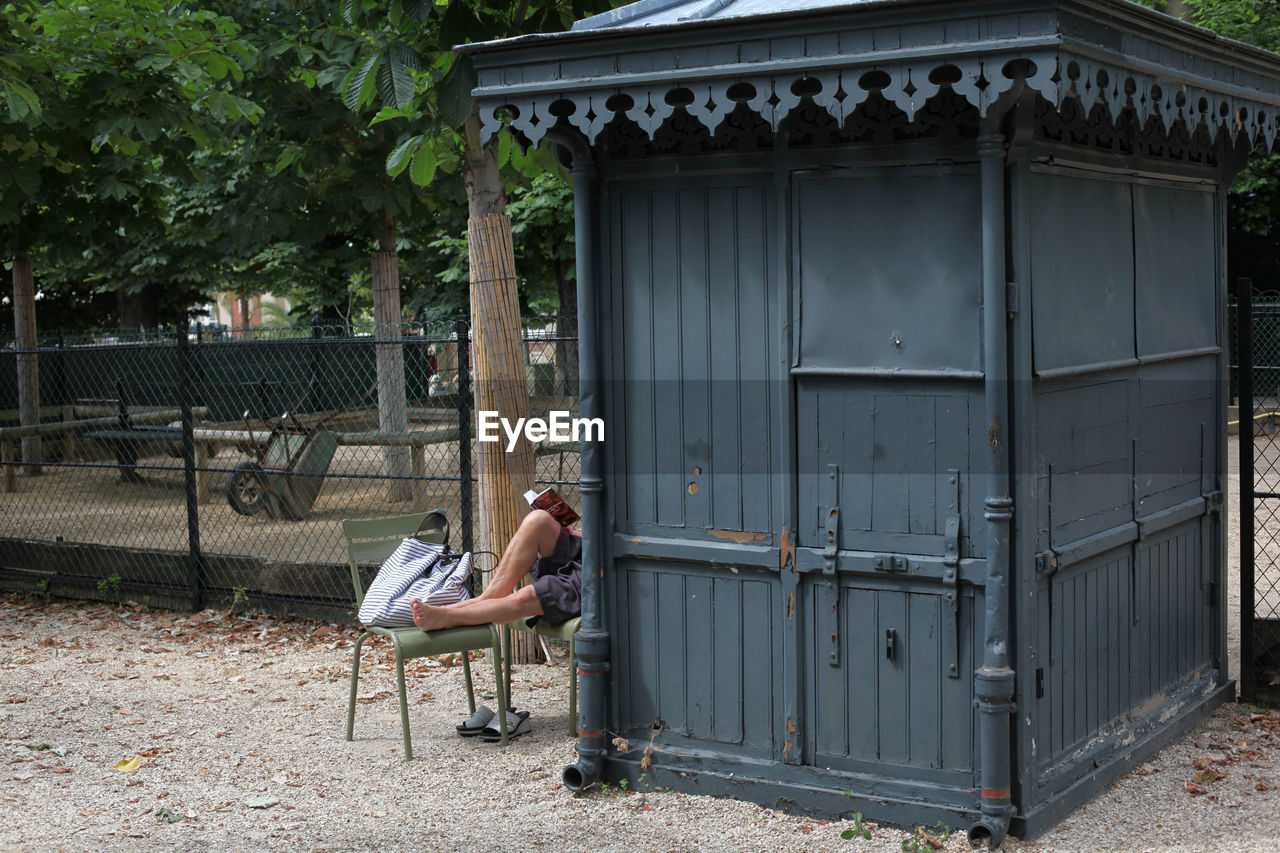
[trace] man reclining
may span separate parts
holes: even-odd
[[[413,598],[411,607],[415,624],[424,631],[460,626],[510,622],[522,618],[529,619],[546,618],[550,625],[558,625],[580,614],[582,541],[579,532],[563,526],[545,510],[533,510],[522,522],[510,541],[488,585],[479,596],[452,605],[434,606]],[[517,588],[519,583],[527,575],[532,576],[534,583]]]

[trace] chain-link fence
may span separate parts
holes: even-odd
[[[471,548],[475,510],[475,418],[466,321],[432,326],[416,324],[397,329],[326,327],[115,334],[73,338],[46,334],[35,350],[19,351],[11,344],[0,352],[0,588],[42,595],[129,601],[167,607],[229,607],[345,619],[354,605],[340,526],[345,518],[372,518],[441,507],[451,519],[454,547]],[[524,324],[531,412],[576,409],[576,327],[572,318],[537,318]],[[576,504],[577,446],[543,444],[538,455],[539,486],[555,485]],[[39,424],[20,425],[19,383],[39,387]]]
[[[1241,558],[1241,693],[1247,700],[1280,700],[1280,481],[1280,293],[1273,291],[1254,292],[1244,285],[1240,305],[1232,305],[1233,355],[1233,389],[1239,393]]]

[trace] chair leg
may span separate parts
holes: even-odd
[[[464,678],[469,710],[472,715],[476,710],[473,681],[469,660],[469,650],[463,650],[462,655]]]
[[[407,707],[407,699],[404,670],[404,662],[398,637],[392,636],[395,653],[400,712],[402,727],[404,756],[406,761],[412,760],[411,733]]]
[[[501,628],[501,634],[500,641],[503,645],[506,657],[504,663],[503,677],[505,688],[505,692],[509,701],[511,694],[512,677],[513,643],[513,639],[510,627],[504,624]],[[509,703],[505,707],[509,707]]]
[[[508,685],[504,678],[504,668],[502,642],[503,636],[498,632],[505,629],[491,628],[492,650],[493,654],[498,708],[497,712],[500,730],[500,745],[504,746],[508,744],[507,712],[510,702],[510,694]]]
[[[362,646],[366,639],[371,635],[366,632],[360,635],[354,647],[352,670],[350,685],[350,693],[347,718],[346,741],[352,741],[353,735],[354,717],[359,677],[359,670]]]
[[[576,736],[578,729],[578,715],[577,711],[578,693],[578,673],[576,655],[576,639],[571,636],[569,652],[570,678],[569,716],[570,736]]]

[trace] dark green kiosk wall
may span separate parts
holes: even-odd
[[[1019,744],[1023,813],[1034,827],[1038,812],[1059,795],[1075,801],[1091,792],[1089,776],[1147,737],[1155,743],[1181,728],[1166,722],[1190,710],[1225,683],[1225,615],[1218,608],[1226,564],[1222,496],[1225,479],[1225,278],[1220,251],[1223,215],[1218,171],[1152,161],[1122,164],[1119,158],[1085,158],[1046,144],[1013,174],[1016,267],[1031,309],[1017,323],[1025,388],[1015,389],[1016,415],[1026,430],[1019,448],[1018,547]]]
[[[980,665],[983,628],[985,449],[992,436],[983,420],[981,205],[976,149],[971,141],[867,151],[849,148],[763,159],[740,155],[676,161],[602,161],[606,409],[610,415],[606,616],[613,639],[609,721],[633,745],[654,744],[665,768],[686,771],[683,785],[757,798],[771,786],[801,809],[838,809],[842,792],[885,799],[882,816],[918,821],[931,809],[951,825],[979,808],[973,671]],[[1221,216],[1216,170],[1088,153],[1047,143],[1019,151],[1009,166],[1010,355],[1016,538],[1013,557],[1016,831],[1038,831],[1101,784],[1099,770],[1133,745],[1156,744],[1169,718],[1196,707],[1222,683],[1222,615],[1213,609],[1224,558],[1219,512],[1223,447]],[[636,776],[639,754],[616,754],[610,773]],[[957,583],[949,582],[947,555],[952,542],[960,555]],[[829,524],[836,526],[837,553],[826,554]]]
[[[657,720],[664,758],[682,755],[696,767],[701,752],[735,759],[777,782],[803,777],[836,793],[873,783],[902,796],[949,796],[957,808],[976,809],[972,674],[979,645],[982,564],[969,535],[983,504],[973,480],[981,434],[980,259],[976,244],[977,173],[971,145],[953,152],[971,161],[961,165],[880,165],[836,153],[797,160],[785,169],[748,170],[710,158],[706,177],[661,176],[661,165],[628,172],[625,164],[606,165],[610,335],[605,361],[611,418],[612,604],[614,723],[635,742],[647,741]],[[947,519],[960,518],[964,585],[949,605],[942,581]],[[825,524],[835,500],[839,508],[839,550],[831,564],[823,558]],[[906,236],[898,223],[910,218],[920,241],[909,252],[885,252]],[[906,571],[884,571],[879,556],[911,554]],[[780,567],[779,547],[795,546],[795,559]],[[961,210],[969,233],[952,226]],[[712,770],[719,784],[734,771]]]

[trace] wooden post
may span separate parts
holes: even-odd
[[[63,442],[62,457],[64,461],[71,460],[77,458],[77,446],[76,435],[74,431],[68,431],[63,434]],[[70,421],[75,419],[74,405],[65,405],[61,407],[60,419],[64,421]]]
[[[529,406],[510,221],[505,212],[505,199],[495,157],[480,146],[479,117],[473,112],[465,127],[467,142],[467,185],[470,207],[468,230],[475,374],[475,407],[478,412],[493,411],[512,422],[528,416]],[[521,495],[534,486],[534,454],[531,445],[521,438],[513,451],[507,454],[505,441],[478,443],[479,510],[481,539],[479,549],[502,553],[528,509]],[[532,634],[519,632],[510,651],[512,661],[524,663],[536,661],[536,643]]]
[[[30,426],[40,423],[40,412],[34,281],[31,260],[24,254],[19,254],[13,262],[13,292],[17,378],[19,400],[20,426]],[[22,455],[25,471],[29,476],[40,475],[41,441],[39,435],[22,438]]]
[[[412,445],[412,475],[416,478],[422,478],[426,477],[425,452],[425,444],[416,440]],[[426,508],[426,485],[424,479],[417,479],[412,484],[412,495],[414,503],[414,510],[419,511]]]
[[[15,479],[14,456],[13,441],[6,439],[0,442],[0,461],[4,462],[3,469],[3,491],[6,493],[11,493],[15,491]]]
[[[395,249],[395,224],[390,212],[384,212],[386,224],[379,251],[373,253],[372,263],[376,364],[378,395],[379,428],[382,433],[404,434],[408,426],[404,368],[400,287],[398,272],[398,255]],[[409,449],[403,446],[383,446],[384,469],[389,478],[403,478],[410,474]],[[413,494],[409,484],[405,479],[390,479],[387,498],[393,502],[409,500]]]
[[[202,441],[194,441],[194,461],[196,469],[195,474],[197,504],[207,504],[211,497],[210,472],[205,470],[208,466],[210,454],[210,446],[208,442]]]

